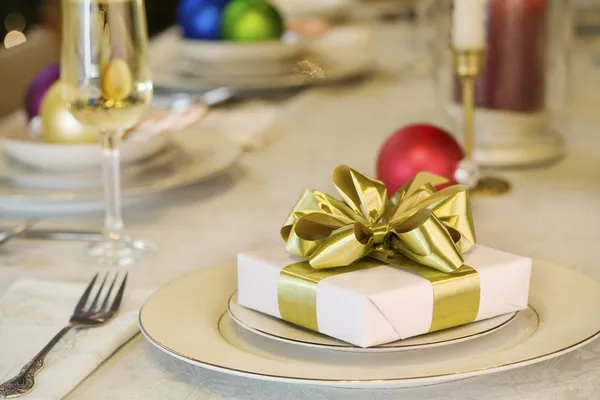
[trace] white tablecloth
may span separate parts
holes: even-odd
[[[217,180],[155,199],[145,206],[125,210],[126,225],[131,234],[153,238],[161,249],[152,257],[132,270],[130,275],[132,287],[158,286],[191,271],[234,259],[235,254],[268,242],[277,243],[280,225],[303,188],[311,187],[331,192],[330,173],[337,164],[347,163],[364,172],[373,173],[377,151],[384,139],[396,128],[413,121],[442,118],[435,110],[431,83],[406,79],[396,74],[398,70],[383,72],[358,85],[315,89],[305,92],[280,109],[285,132],[273,145],[259,152],[247,155],[238,169]],[[120,400],[212,399],[229,400],[313,399],[508,400],[538,399],[555,400],[595,399],[600,393],[600,341],[565,356],[521,369],[436,386],[403,390],[359,391],[269,383],[234,377],[189,366],[166,356],[138,337],[124,347],[72,393],[69,399]],[[589,120],[565,123],[563,132],[568,142],[568,157],[561,163],[545,168],[502,173],[515,185],[513,191],[505,197],[474,200],[474,211],[480,243],[523,255],[540,258],[567,265],[600,279],[597,252],[600,236],[600,136],[597,123]],[[81,243],[42,243],[15,241],[0,250],[0,294],[18,277],[86,281],[93,268],[84,262]],[[385,67],[394,67],[402,57],[404,37],[400,29],[378,28],[378,51]],[[69,221],[44,221],[51,226],[97,227],[100,222],[100,215]],[[167,36],[160,45],[173,45]]]

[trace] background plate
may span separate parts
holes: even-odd
[[[366,75],[374,70],[374,66],[371,60],[356,59],[358,60],[322,66],[318,64],[312,64],[316,71],[322,69],[324,74],[320,77],[312,77],[306,74],[292,73],[269,76],[230,76],[226,77],[208,76],[203,77],[184,75],[170,67],[155,70],[153,77],[155,88],[167,92],[178,92],[194,94],[221,87],[227,87],[233,90],[244,91],[285,90],[300,88],[311,85],[330,84]],[[303,67],[299,64],[298,69]]]
[[[160,166],[151,172],[147,171],[138,179],[123,182],[122,196],[125,203],[141,200],[149,196],[198,183],[215,177],[235,165],[242,155],[240,147],[222,135],[215,132],[199,130],[196,126],[169,135],[171,139],[179,148],[180,156],[167,166]],[[47,190],[16,186],[7,179],[1,179],[4,172],[0,171],[0,214],[41,215],[69,214],[96,211],[104,209],[102,188],[96,187],[82,190],[64,189]]]
[[[233,74],[216,75],[211,73],[212,66],[208,68],[206,73],[202,73],[200,64],[194,74],[190,73],[189,68],[185,71],[188,57],[181,57],[177,50],[180,40],[173,31],[167,38],[173,43],[164,47],[164,54],[153,62],[153,77],[154,85],[158,91],[197,94],[214,88],[227,87],[231,90],[249,92],[298,89],[310,85],[329,84],[347,80],[368,74],[375,69],[375,50],[371,27],[358,25],[350,25],[341,27],[336,27],[317,39],[305,41],[309,56],[298,58],[299,53],[290,58],[285,58],[287,63],[296,58],[296,66],[284,74]],[[250,64],[254,72],[260,71],[260,66],[265,60],[256,59]],[[226,69],[236,69],[230,63],[224,63]],[[268,60],[269,64],[274,60]]]
[[[180,42],[180,48],[181,56],[188,60],[219,63],[224,64],[235,62],[258,62],[287,60],[300,56],[305,49],[305,44],[293,33],[290,35],[284,35],[283,40],[272,40],[252,42],[215,41],[193,40],[182,39]]]
[[[16,186],[20,186],[40,189],[67,190],[82,190],[102,187],[102,173],[101,166],[92,169],[76,170],[68,172],[51,172],[29,167],[13,160],[8,157],[0,158],[0,179],[5,179]],[[161,152],[135,163],[121,166],[121,180],[123,186],[129,186],[132,180],[139,179],[146,173],[150,173],[154,170],[167,167],[181,156],[182,151],[179,145],[169,142]]]
[[[53,172],[70,172],[93,168],[99,169],[102,164],[102,152],[99,142],[83,143],[47,143],[33,137],[24,112],[18,112],[0,121],[0,144],[5,155],[33,168]],[[124,140],[120,146],[121,154],[121,163],[125,165],[138,162],[156,154],[165,148],[168,142],[167,135],[156,135],[148,140]]]

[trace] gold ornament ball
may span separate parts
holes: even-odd
[[[52,85],[45,96],[40,109],[40,118],[43,131],[42,132],[43,141],[51,143],[83,143],[94,142],[98,140],[97,134],[94,130],[84,127],[72,114],[65,106],[62,94],[65,86],[60,81]]]
[[[133,79],[131,71],[126,61],[117,58],[108,63],[103,65],[101,69],[101,89],[104,96],[115,101],[122,101],[129,95],[133,88]]]

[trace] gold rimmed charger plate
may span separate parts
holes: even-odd
[[[228,314],[237,325],[249,331],[276,341],[314,348],[353,352],[370,353],[395,352],[422,349],[453,344],[477,338],[493,332],[506,326],[517,317],[518,311],[454,328],[431,333],[368,348],[362,348],[325,335],[310,331],[265,314],[241,306],[238,302],[237,292],[231,296],[228,305]],[[533,313],[533,310],[527,310],[528,313]]]
[[[532,280],[528,311],[519,313],[512,322],[503,328],[484,336],[456,344],[396,353],[357,353],[297,346],[272,340],[240,328],[229,316],[227,309],[230,296],[237,288],[236,266],[234,262],[215,268],[203,269],[173,282],[154,293],[140,311],[140,328],[145,337],[160,350],[184,362],[197,366],[234,375],[270,381],[354,388],[392,388],[428,385],[497,372],[524,366],[559,356],[583,346],[600,335],[600,284],[572,269],[537,260],[533,265]]]

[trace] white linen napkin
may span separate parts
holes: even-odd
[[[281,106],[270,102],[259,100],[252,100],[244,103],[210,110],[200,123],[200,127],[204,127],[221,133],[242,147],[245,151],[256,151],[266,146],[279,137],[283,130],[282,126],[278,122],[277,116],[278,110]]]
[[[198,121],[193,123],[200,128],[218,132],[237,144],[246,151],[256,151],[268,145],[282,133],[282,127],[278,120],[278,112],[283,107],[281,102],[277,102],[254,99],[240,103],[209,109],[205,107],[205,114],[195,113],[199,116]],[[153,107],[168,109],[174,106],[179,96],[155,95],[153,99]],[[196,104],[192,107],[199,111],[203,106]],[[181,95],[184,99],[184,103],[189,100],[185,95]]]
[[[210,109],[206,108],[204,114],[197,112],[203,107],[199,104],[194,105],[195,115],[199,116],[198,121],[192,123],[200,129],[215,131],[236,143],[243,149],[247,151],[256,151],[266,146],[278,137],[283,130],[278,120],[278,112],[282,107],[282,103],[262,100],[249,100],[244,102]],[[177,100],[177,94],[172,97],[166,95],[155,95],[153,101],[153,106],[159,108],[172,108]]]
[[[49,282],[30,280],[21,280],[13,284],[0,299],[0,383],[12,378],[67,322],[79,298],[85,289],[85,285],[60,282]],[[137,334],[139,330],[137,321],[139,308],[151,292],[146,290],[127,291],[119,313],[112,321],[101,327],[78,331],[73,330],[63,339],[47,357],[45,365],[36,377],[36,383],[32,391],[23,398],[46,400],[63,398],[121,346]]]

